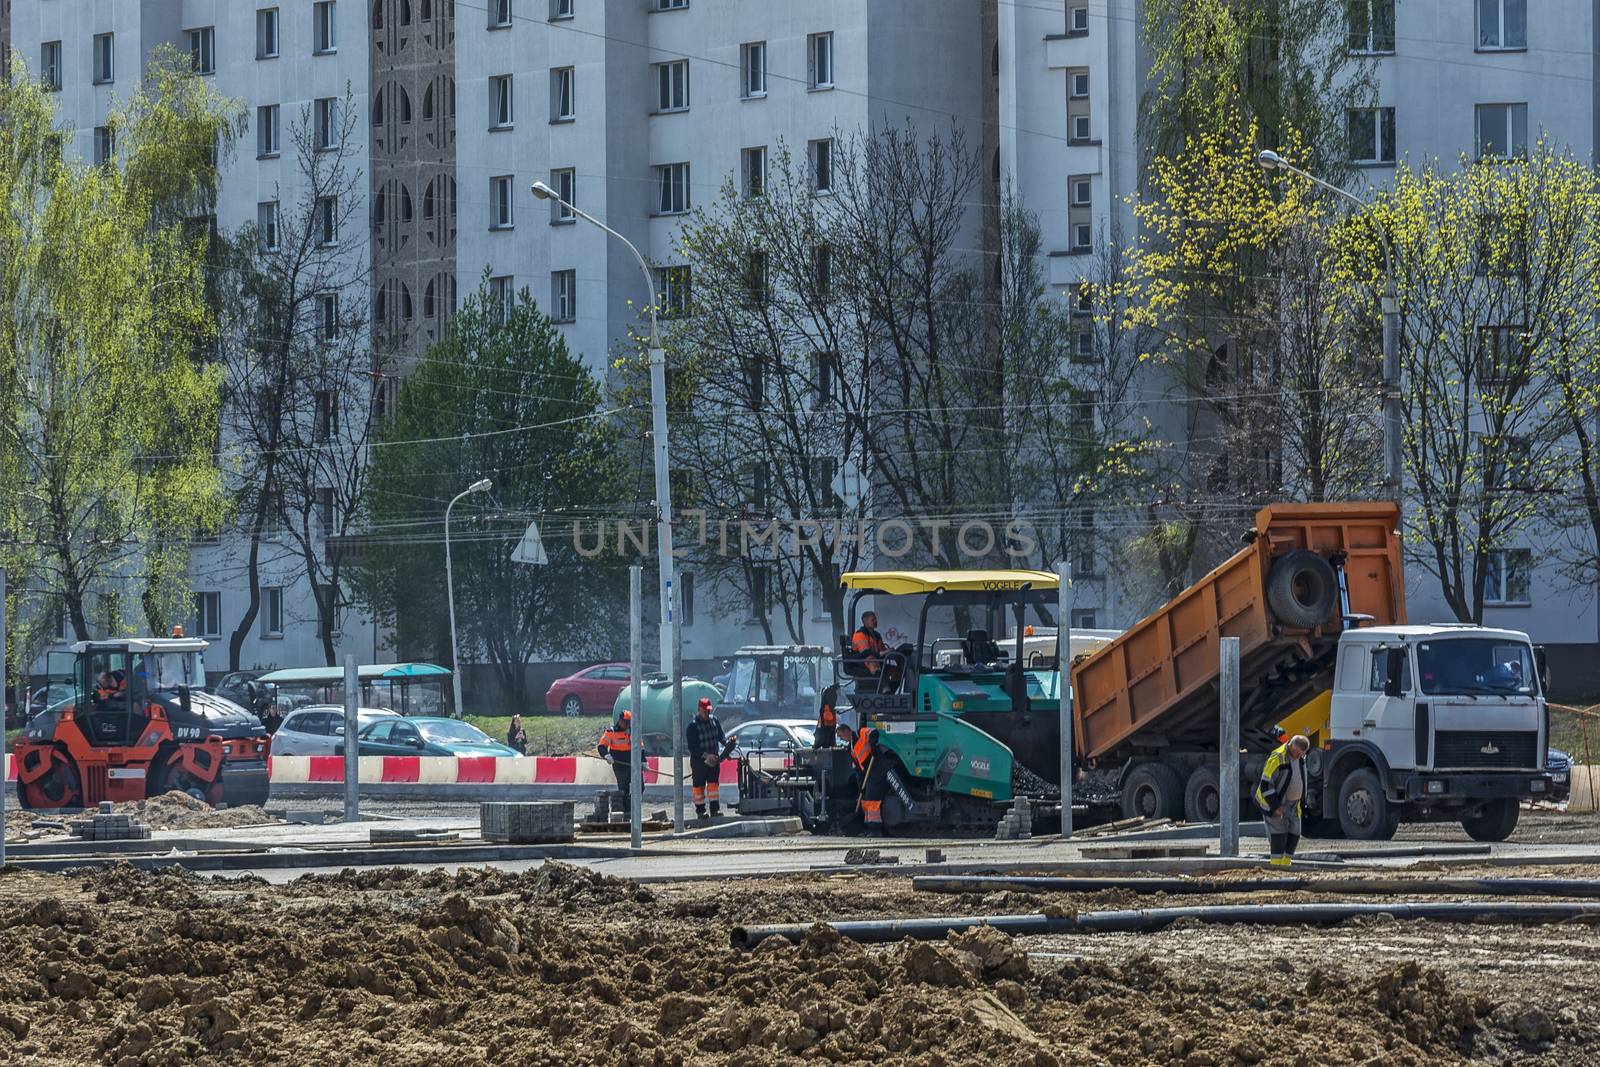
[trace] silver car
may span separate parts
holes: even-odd
[[[294,710],[287,715],[272,739],[271,750],[272,755],[288,756],[337,755],[336,747],[342,743],[344,736],[344,708],[336,705],[311,705]],[[386,709],[361,708],[358,712],[358,727],[363,728],[374,722],[387,718],[399,718],[399,713]]]
[[[814,742],[815,722],[801,719],[760,719],[742,723],[727,730],[727,735],[736,741],[731,756],[749,755],[761,757],[763,766],[770,757],[783,757],[799,749],[810,748]]]

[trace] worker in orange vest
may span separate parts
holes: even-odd
[[[864,724],[856,735],[852,751],[852,757],[861,775],[860,809],[863,816],[865,833],[869,836],[883,836],[882,804],[887,792],[888,763],[879,744],[879,733],[877,729]]]
[[[632,741],[631,733],[632,719],[631,710],[623,710],[619,720],[602,734],[597,747],[599,754],[610,761],[625,811],[631,803]]]
[[[836,689],[830,687],[822,702],[814,735],[813,747],[819,749],[830,749],[835,747],[838,739],[838,717],[833,702],[836,697]]]

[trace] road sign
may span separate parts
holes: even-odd
[[[847,510],[854,510],[860,505],[863,495],[863,481],[860,469],[852,461],[846,460],[840,466],[831,483],[831,487],[836,496],[841,500]]]
[[[547,565],[549,560],[543,547],[536,521],[530,522],[521,540],[511,555],[511,561],[533,565]]]

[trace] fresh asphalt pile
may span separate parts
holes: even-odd
[[[935,940],[864,947],[819,924],[797,942],[773,939],[748,952],[730,946],[730,931],[753,924],[1010,911],[1081,915],[1114,903],[1111,893],[916,894],[906,881],[849,877],[687,883],[652,889],[553,862],[531,872],[362,870],[279,885],[114,868],[84,875],[0,874],[0,1060],[8,1064],[377,1063],[784,1065],[819,1061],[892,1065],[1238,1064],[1580,1063],[1600,1059],[1600,1013],[1590,1004],[1600,969],[1600,931],[1589,925],[1505,928],[1361,921],[1318,931],[1179,926],[1153,935],[1111,934],[1014,938],[987,928]]]

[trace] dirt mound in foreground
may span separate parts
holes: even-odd
[[[1411,963],[1363,976],[1314,971],[1299,977],[1260,958],[1225,978],[1197,979],[1145,957],[1119,962],[1031,957],[1021,943],[988,928],[944,940],[865,949],[820,923],[798,944],[770,940],[751,953],[730,949],[726,919],[684,915],[665,894],[555,863],[527,873],[362,871],[268,887],[114,868],[83,879],[15,873],[0,876],[0,1062],[184,1065],[192,1062],[426,1065],[460,1061],[515,1065],[783,1065],[815,1062],[1016,1067],[1076,1064],[1436,1064],[1556,1049],[1567,1063],[1600,1049],[1597,1034],[1463,991],[1438,972]]]

